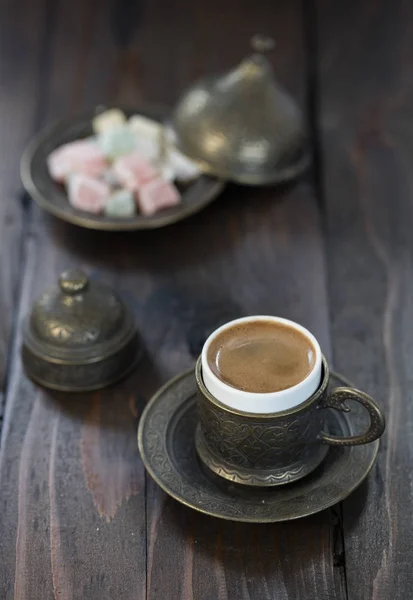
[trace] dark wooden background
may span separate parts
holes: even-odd
[[[71,599],[230,600],[382,600],[410,598],[413,587],[412,555],[413,370],[413,206],[412,202],[413,116],[413,8],[409,2],[377,0],[225,0],[111,0],[1,0],[0,7],[0,410],[2,417],[0,461],[0,598],[23,600]],[[146,401],[163,381],[193,364],[207,333],[226,319],[252,313],[273,313],[300,321],[315,333],[334,366],[376,397],[387,413],[388,425],[378,460],[367,482],[342,505],[298,522],[262,526],[228,523],[197,514],[165,496],[145,474],[136,446],[136,423]],[[186,85],[200,75],[232,67],[248,52],[248,37],[257,32],[270,33],[278,42],[272,57],[277,76],[302,103],[312,134],[315,170],[296,185],[279,189],[251,189],[232,186],[203,213],[162,231],[120,235],[86,231],[59,222],[43,214],[23,192],[19,178],[19,160],[25,144],[36,131],[52,119],[105,101],[135,103],[152,100],[172,105]],[[48,393],[34,386],[22,373],[19,355],[21,321],[35,297],[69,265],[79,265],[113,285],[131,302],[147,350],[143,365],[130,379],[114,389],[81,397]]]

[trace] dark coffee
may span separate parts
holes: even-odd
[[[292,387],[305,379],[312,370],[315,364],[316,354],[313,344],[304,334],[285,324],[269,321],[258,320],[236,324],[220,333],[212,342],[208,350],[207,357],[208,363],[215,375],[225,383],[237,389],[249,392],[261,393],[276,392]]]

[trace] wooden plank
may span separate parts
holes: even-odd
[[[152,238],[156,254],[146,258],[149,273],[161,274],[147,302],[143,306],[141,326],[159,373],[174,373],[191,364],[207,334],[222,321],[245,314],[269,313],[282,314],[305,323],[316,332],[328,354],[328,334],[323,255],[318,211],[312,188],[307,182],[283,192],[273,190],[253,190],[231,187],[222,198],[202,215]],[[148,598],[154,600],[166,598],[198,599],[227,598],[344,598],[340,541],[341,532],[336,513],[330,512],[296,523],[261,527],[251,525],[224,523],[192,513],[171,500],[149,481],[147,496],[148,528],[147,532]],[[275,53],[277,73],[295,93],[302,97],[304,93],[301,16],[299,3],[282,3],[254,6],[249,4],[209,2],[199,14],[206,31],[213,27],[218,12],[225,26],[215,30],[213,46],[198,35],[199,44],[205,44],[202,53],[194,46],[193,53],[207,72],[230,67],[245,55],[247,38],[256,31],[265,31],[275,36],[279,43]]]
[[[336,568],[340,546],[335,547],[335,536],[341,536],[336,514],[328,512],[296,523],[260,526],[224,523],[200,515],[192,514],[149,484],[148,499],[148,598],[155,600],[165,598],[168,591],[171,598],[224,598],[292,598],[311,597],[345,598],[340,566]],[[284,314],[308,324],[321,338],[325,339],[325,309],[322,279],[322,254],[318,230],[319,224],[311,189],[304,184],[289,192],[283,203],[276,204],[277,195],[272,190],[256,198],[253,205],[246,201],[250,193],[234,189],[234,201],[245,199],[240,216],[233,216],[233,206],[217,206],[211,209],[215,222],[223,223],[231,210],[230,223],[232,238],[220,244],[226,244],[225,254],[232,253],[224,268],[210,264],[208,272],[213,281],[209,283],[205,275],[193,269],[180,277],[188,278],[185,290],[192,284],[201,296],[207,295],[213,307],[206,331],[201,320],[201,339],[222,320],[245,314],[269,313]],[[196,304],[196,297],[190,290],[184,294],[193,307],[190,314],[173,316],[172,311],[165,323],[167,334],[156,356],[158,363],[164,360],[166,367],[176,355],[173,344],[176,339],[170,331],[177,331],[181,337],[189,327],[195,336],[200,323],[196,315],[204,310],[204,303]],[[229,273],[231,278],[225,297],[223,293]],[[207,234],[212,246],[215,241],[211,229]],[[179,307],[184,298],[179,299],[174,305]],[[299,242],[306,239],[304,246]]]
[[[345,548],[348,594],[350,600],[401,598],[409,597],[413,584],[411,560],[413,549],[410,532],[412,504],[411,484],[413,409],[411,401],[413,330],[411,311],[413,288],[413,243],[411,233],[413,213],[411,198],[412,178],[410,164],[412,152],[413,88],[408,66],[413,58],[413,16],[410,3],[394,2],[390,5],[384,1],[342,4],[319,0],[318,5],[320,104],[325,196],[328,234],[327,249],[335,363],[337,367],[377,398],[387,412],[387,431],[383,439],[379,459],[366,485],[344,503]]]
[[[19,182],[19,162],[22,151],[33,130],[38,117],[38,101],[41,84],[39,76],[39,66],[47,39],[44,18],[44,1],[34,3],[6,1],[1,5],[0,34],[2,50],[0,57],[0,75],[1,79],[0,100],[1,109],[0,128],[1,175],[0,180],[0,238],[3,250],[0,254],[0,430],[3,410],[3,392],[6,385],[10,340],[14,322],[14,309],[19,290],[19,278],[23,261],[22,252],[22,239],[27,219],[27,199],[21,192]],[[18,16],[23,11],[27,18],[22,22]],[[24,68],[25,76],[21,78],[21,73]]]
[[[79,397],[44,392],[23,376],[16,346],[8,396],[3,448],[0,458],[0,562],[0,597],[36,600],[47,598],[172,598],[275,598],[319,597],[344,599],[340,536],[336,513],[332,510],[297,523],[268,527],[228,524],[201,516],[169,499],[148,480],[146,504],[143,469],[136,450],[136,419],[145,400],[169,377],[192,365],[208,333],[224,320],[247,313],[275,313],[298,320],[312,329],[329,355],[324,262],[319,214],[311,183],[305,181],[294,188],[257,190],[232,186],[216,203],[197,216],[164,230],[129,235],[85,231],[63,224],[34,209],[25,251],[27,259],[19,316],[20,322],[34,298],[68,266],[76,263],[115,287],[131,302],[146,350],[144,361],[131,379],[109,391]],[[248,2],[179,2],[153,1],[129,23],[112,3],[101,3],[95,20],[95,3],[91,0],[74,9],[63,1],[56,3],[49,51],[50,75],[45,83],[43,121],[90,103],[154,98],[158,101],[174,101],[183,86],[202,73],[229,67],[246,53],[250,35],[263,29],[277,36],[281,50],[273,56],[278,75],[298,96],[303,97],[302,25],[299,1],[253,6]],[[131,43],[124,48],[119,42],[123,34]]]
[[[144,472],[136,449],[136,420],[139,403],[134,379],[107,392],[80,397],[50,394],[37,388],[22,376],[18,351],[21,336],[16,341],[5,416],[4,441],[0,457],[1,505],[2,512],[0,550],[2,568],[0,572],[0,597],[22,599],[71,598],[133,598],[138,600],[146,596],[146,537],[144,483]],[[48,18],[50,41],[43,61],[50,65],[50,77],[42,77],[43,121],[63,115],[92,101],[97,103],[110,97],[110,75],[123,51],[113,44],[109,28],[111,4],[100,3],[97,23],[93,17],[97,7],[94,2],[80,3],[75,7],[64,2],[57,2]],[[78,235],[76,229],[62,227],[34,207],[25,246],[26,265],[19,317],[19,332],[21,320],[34,299],[46,285],[55,282],[57,274],[66,266],[83,261],[65,249],[66,237]],[[99,50],[99,59],[107,68],[104,77],[90,58]],[[101,29],[87,35],[93,25]],[[106,46],[101,45],[100,36],[106,36]],[[90,243],[87,232],[83,232],[85,242]],[[22,69],[21,78],[30,76]]]

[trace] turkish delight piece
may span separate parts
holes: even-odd
[[[154,140],[159,142],[160,138],[163,133],[163,125],[156,121],[140,115],[133,115],[128,121],[128,125],[135,135],[140,136],[147,139]]]
[[[110,193],[110,187],[103,181],[86,176],[82,174],[73,174],[68,181],[68,196],[70,204],[76,209],[95,214],[98,214],[102,212],[108,200]]]
[[[57,182],[62,183],[73,173],[81,173],[92,177],[96,177],[102,174],[108,166],[106,159],[98,144],[94,140],[85,139],[71,142],[59,147],[50,153],[47,159],[47,165],[50,176]]]
[[[167,125],[166,125],[164,129],[165,133],[165,137],[168,144],[171,145],[176,145],[178,140],[177,136],[174,130],[171,126]]]
[[[119,127],[125,124],[126,120],[125,114],[121,110],[117,109],[110,109],[98,115],[92,120],[92,124],[93,130],[96,134],[100,134],[111,129]]]
[[[113,166],[113,171],[120,184],[128,190],[135,192],[143,185],[147,182],[157,177],[157,173],[154,167],[141,156],[137,151],[128,155],[122,156],[116,160]]]
[[[168,153],[168,160],[175,172],[175,176],[177,180],[186,183],[193,180],[199,176],[201,172],[199,166],[193,161],[176,149],[171,149]]]
[[[125,190],[119,190],[112,194],[106,204],[104,209],[105,215],[110,217],[127,218],[134,216],[136,212],[136,204],[134,196],[132,192]]]
[[[135,136],[135,150],[144,158],[151,163],[155,163],[159,159],[161,152],[159,140],[155,140],[147,138],[140,136]]]
[[[131,130],[126,125],[124,126],[115,127],[104,131],[99,135],[99,144],[105,156],[113,160],[120,156],[130,153],[135,149],[135,137]]]
[[[108,168],[108,169],[104,171],[102,175],[102,179],[113,188],[119,188],[122,186],[121,185],[113,169],[114,168]]]
[[[168,182],[173,182],[175,178],[175,171],[172,166],[169,162],[165,162],[158,165],[157,166],[157,170],[159,174],[162,179]]]
[[[154,179],[142,186],[137,195],[138,206],[142,214],[146,216],[150,216],[163,209],[179,205],[181,200],[179,192],[174,185],[161,179]]]
[[[167,161],[166,162],[162,162],[160,163],[156,162],[155,165],[156,169],[158,172],[159,177],[165,181],[169,181],[171,183],[174,181],[175,177],[175,172],[171,164]]]
[[[161,144],[163,143],[164,129],[162,124],[154,120],[138,115],[134,115],[129,119],[128,124],[135,137],[135,148],[146,159],[151,162],[157,161],[161,153]]]

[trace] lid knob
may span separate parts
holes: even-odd
[[[66,294],[70,295],[74,295],[78,294],[86,289],[88,285],[88,278],[86,274],[81,270],[72,268],[65,271],[60,275],[59,280],[59,284],[62,291]]]
[[[255,34],[250,41],[251,46],[254,51],[262,53],[268,52],[274,49],[275,45],[275,40],[271,37],[264,34]]]

